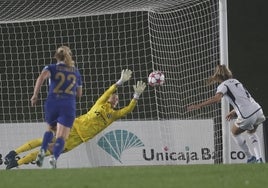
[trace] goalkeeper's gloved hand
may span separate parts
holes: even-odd
[[[146,84],[142,81],[138,81],[136,85],[133,85],[134,91],[134,97],[135,99],[139,99],[139,96],[142,94],[146,87]]]
[[[128,69],[123,69],[125,70],[122,70],[120,79],[115,83],[118,85],[122,85],[122,84],[130,79],[132,74],[132,71]]]

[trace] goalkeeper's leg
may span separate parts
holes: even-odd
[[[17,161],[18,162],[18,166],[25,164],[27,164],[31,163],[35,161],[37,156],[39,152],[39,150],[35,151],[34,151],[28,154]],[[47,151],[45,154],[45,156],[47,156],[51,155],[50,151]]]
[[[33,149],[40,146],[42,142],[42,138],[40,138],[36,139],[30,140],[25,143],[14,150],[10,151],[5,157],[5,164],[9,165],[8,164],[9,162],[15,160],[15,157],[19,154],[23,152],[25,152]]]
[[[16,149],[15,150],[15,151],[17,154],[27,151],[31,150],[37,147],[41,146],[42,142],[42,138],[37,138],[39,139],[34,139],[27,142]]]
[[[12,168],[17,167],[24,164],[28,164],[34,162],[39,152],[39,150],[35,150],[37,151],[34,151],[28,154],[17,161],[18,160],[14,160],[10,161],[10,162],[6,167],[7,170]],[[51,155],[50,151],[47,151],[45,154],[45,156],[47,156]]]

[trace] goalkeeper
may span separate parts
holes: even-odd
[[[114,84],[107,89],[102,96],[98,98],[98,99],[91,109],[85,114],[78,117],[75,120],[69,136],[66,141],[64,148],[63,153],[70,151],[79,145],[91,139],[115,121],[123,117],[129,113],[132,112],[137,103],[138,98],[143,92],[146,87],[145,83],[139,80],[136,85],[133,86],[134,90],[133,98],[128,105],[121,109],[117,110],[115,108],[118,103],[118,96],[115,92],[118,86],[120,86],[131,78],[132,71],[127,69],[122,71],[120,79]],[[36,147],[40,146],[42,142],[42,138],[37,138],[29,141],[18,148],[9,152],[5,157],[6,169],[10,169],[16,167],[20,165],[29,163],[35,161],[36,158],[39,152],[39,150],[34,151],[28,154],[24,157],[16,161],[16,155],[23,152],[28,151]],[[51,149],[54,143],[51,143],[46,153],[46,156],[52,155]]]

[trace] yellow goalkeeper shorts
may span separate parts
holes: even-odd
[[[72,128],[70,132],[69,136],[65,143],[64,151],[63,151],[64,153],[69,151],[73,149],[79,145],[83,143],[83,141],[78,134],[75,128]]]

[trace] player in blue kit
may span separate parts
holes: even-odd
[[[45,120],[48,125],[48,129],[43,136],[43,140],[40,151],[37,157],[36,162],[37,166],[41,167],[49,144],[52,140],[55,132],[56,139],[55,144],[53,148],[53,155],[50,159],[49,162],[52,168],[56,168],[56,162],[64,148],[65,141],[68,137],[76,115],[76,98],[82,96],[82,83],[81,76],[78,69],[75,67],[74,62],[72,58],[72,53],[69,47],[65,46],[62,46],[57,49],[54,57],[58,62],[55,64],[51,64],[45,67],[37,79],[35,84],[34,91],[31,101],[32,106],[36,105],[38,99],[38,95],[41,87],[46,79],[49,79],[49,89],[47,99],[44,105],[45,116]]]

